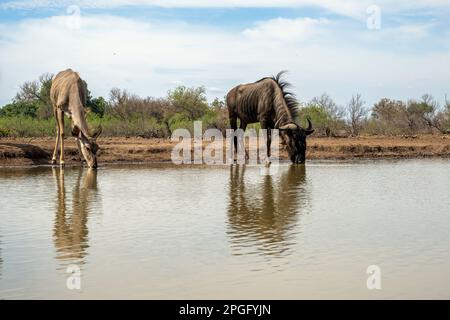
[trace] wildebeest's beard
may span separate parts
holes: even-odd
[[[306,157],[306,140],[307,136],[313,133],[312,125],[309,119],[308,121],[309,125],[307,129],[302,128],[296,124],[289,124],[281,127],[280,130],[282,139],[286,147],[290,159],[292,163],[299,164],[304,164]]]
[[[296,130],[284,130],[280,133],[283,140],[290,159],[292,163],[301,164],[305,163],[306,145],[306,135],[303,129],[300,128]]]

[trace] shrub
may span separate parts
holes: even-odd
[[[9,129],[4,128],[0,128],[0,137],[7,137],[11,135],[11,133]]]
[[[8,132],[8,136],[19,137],[36,137],[53,136],[55,133],[55,122],[52,120],[29,118],[31,117],[0,117],[0,128],[5,131]],[[66,132],[70,132],[68,129],[66,129]]]
[[[208,109],[208,105],[206,95],[205,87],[189,88],[184,86],[180,86],[168,92],[168,100],[170,101],[172,108],[172,113],[177,113],[182,114],[184,118],[192,121],[200,118],[206,113]]]
[[[17,101],[19,102],[14,102],[6,105],[2,108],[0,110],[0,116],[3,117],[31,117],[35,118],[37,116],[37,112],[39,107],[37,103],[34,101]]]

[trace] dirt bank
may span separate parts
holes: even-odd
[[[348,138],[312,138],[308,140],[307,159],[362,159],[385,158],[413,158],[436,157],[450,157],[450,136],[430,135],[402,137],[370,137]],[[115,137],[111,138],[102,138],[98,141],[101,148],[99,163],[144,162],[159,162],[170,161],[171,150],[175,144],[166,139],[154,139],[134,138]],[[54,138],[0,138],[0,166],[23,166],[49,164],[51,159],[54,143]],[[66,164],[76,164],[79,158],[74,138],[66,138]],[[282,151],[281,158],[286,159],[286,153]]]

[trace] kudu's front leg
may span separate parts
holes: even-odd
[[[80,138],[78,137],[76,137],[76,141],[78,149],[80,160],[81,164],[82,163],[84,162],[83,155],[81,149],[81,145]]]
[[[59,125],[59,129],[60,149],[60,166],[63,167],[65,166],[64,155],[64,113],[62,110],[58,109],[57,112],[57,121]]]
[[[56,134],[55,145],[53,154],[52,159],[52,164],[56,164],[57,160],[58,149],[60,140],[60,125],[58,119],[58,112],[56,108],[55,107],[54,112],[56,127]]]
[[[56,121],[56,134],[55,145],[53,154],[52,159],[52,164],[56,164],[57,160],[57,156],[59,144],[60,138],[60,132],[59,125],[57,119],[55,119]]]

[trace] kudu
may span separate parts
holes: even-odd
[[[101,126],[92,135],[89,131],[85,115],[84,108],[86,106],[87,92],[85,83],[75,71],[68,69],[59,73],[53,78],[50,93],[51,100],[53,105],[53,109],[56,120],[56,134],[57,134],[54,151],[52,159],[52,164],[56,164],[56,160],[58,151],[58,146],[60,143],[60,165],[64,167],[64,115],[67,115],[72,121],[72,135],[75,136],[80,154],[84,157],[88,167],[97,168],[97,152],[99,148],[96,141],[101,132]]]
[[[294,163],[304,163],[306,150],[306,137],[314,132],[310,120],[308,119],[309,128],[303,129],[295,122],[298,104],[293,94],[285,90],[290,84],[280,79],[285,71],[281,71],[277,76],[264,78],[254,83],[244,84],[239,85],[230,90],[227,96],[227,104],[231,128],[237,130],[237,119],[240,118],[240,128],[245,131],[247,125],[251,123],[260,122],[262,129],[267,129],[267,157],[270,157],[271,134],[270,129],[279,129],[282,141],[286,146],[290,159]],[[234,143],[235,151],[237,151],[237,139],[235,136]]]

